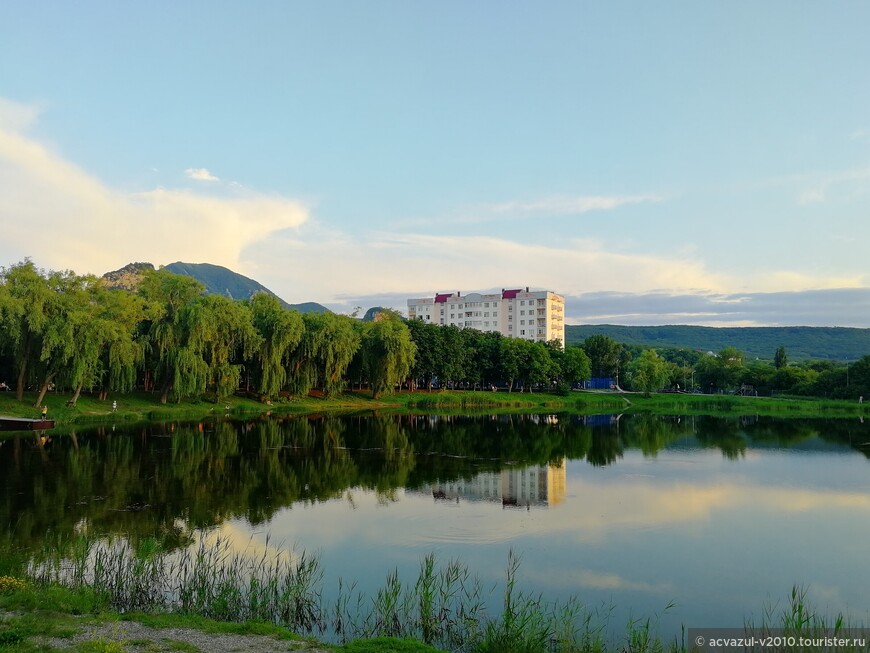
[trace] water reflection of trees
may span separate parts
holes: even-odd
[[[633,448],[651,457],[679,439],[692,446],[715,447],[728,457],[741,457],[749,446],[796,446],[813,438],[817,447],[851,445],[868,455],[868,426],[855,421],[831,420],[728,419],[707,417],[673,418],[649,415],[613,416],[474,416],[407,415],[395,416],[314,417],[178,425],[151,424],[114,432],[105,428],[86,430],[46,443],[34,437],[0,440],[0,523],[13,540],[28,548],[41,544],[47,531],[69,535],[85,525],[96,533],[120,533],[134,538],[157,535],[169,545],[184,545],[194,529],[211,527],[227,519],[244,518],[256,525],[270,520],[280,509],[338,498],[357,487],[375,491],[382,502],[394,501],[397,489],[471,478],[482,472],[499,472],[504,465],[545,465],[565,459],[584,460],[595,466],[611,465]]]

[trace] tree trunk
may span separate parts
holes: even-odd
[[[16,400],[22,401],[25,387],[26,372],[31,349],[29,339],[28,339],[23,352],[16,385]]]
[[[40,388],[38,396],[34,404],[34,407],[40,407],[44,399],[54,375],[53,373],[47,375],[43,383]]]
[[[76,388],[72,397],[66,404],[70,407],[75,407],[76,404],[81,392],[82,386],[80,383]]]

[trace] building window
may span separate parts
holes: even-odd
[[[525,330],[521,330],[520,333],[521,335],[525,335]]]
[[[498,312],[496,311],[492,313],[492,317],[498,317]]]
[[[522,320],[521,318],[520,323],[521,325],[525,325],[525,320]]]

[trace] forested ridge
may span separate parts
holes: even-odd
[[[855,361],[870,352],[870,329],[839,327],[814,327],[800,326],[778,327],[713,327],[682,325],[656,326],[588,325],[567,325],[566,330],[566,342],[580,344],[591,335],[605,335],[625,344],[656,348],[665,347],[717,352],[726,347],[734,347],[744,352],[747,357],[771,361],[773,352],[780,346],[785,347],[793,360],[816,359],[839,361]]]

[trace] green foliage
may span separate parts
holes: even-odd
[[[304,328],[302,318],[298,312],[284,310],[276,298],[264,293],[258,293],[249,302],[254,327],[260,336],[260,345],[257,357],[259,364],[259,391],[267,397],[275,397],[285,385],[287,376],[286,367],[292,351],[299,343],[303,335]]]
[[[776,351],[774,355],[774,366],[778,369],[785,367],[788,363],[788,361],[785,347],[779,346]]]
[[[561,369],[561,378],[566,384],[570,385],[587,380],[591,377],[591,362],[587,354],[581,347],[570,346],[565,348],[564,352],[557,352],[559,362]]]
[[[591,336],[604,335],[627,345],[637,345],[643,348],[655,348],[661,354],[663,349],[681,349],[699,352],[720,351],[726,347],[732,346],[746,353],[748,357],[770,360],[771,353],[781,346],[785,348],[793,360],[824,359],[839,361],[856,360],[870,352],[870,329],[834,327],[741,327],[661,326],[575,325],[566,325],[566,344],[579,344]]]
[[[622,358],[623,345],[606,335],[592,335],[585,339],[581,346],[590,360],[592,375],[596,377],[615,377]]]
[[[366,324],[362,337],[361,347],[363,359],[363,366],[375,399],[380,393],[393,391],[395,386],[406,379],[413,365],[416,348],[408,328],[399,317],[385,311],[380,313],[374,321]]]
[[[744,393],[766,395],[808,395],[855,400],[870,393],[866,362],[862,359],[848,365],[813,363],[788,365],[784,344],[777,348],[774,364],[759,359],[747,364],[743,350],[729,343],[716,356],[667,346],[655,351],[664,362],[668,377],[647,355],[629,370],[631,358],[643,356],[644,348],[631,344],[625,345],[602,333],[590,335],[580,347],[509,338],[493,333],[414,322],[408,324],[386,309],[378,313],[380,319],[367,323],[329,313],[304,315],[285,310],[274,296],[261,293],[242,303],[216,294],[203,296],[204,287],[193,278],[176,275],[165,269],[146,271],[135,293],[108,290],[98,279],[66,272],[43,272],[28,261],[0,270],[0,369],[15,370],[16,398],[22,402],[26,386],[37,387],[34,404],[54,403],[48,389],[73,392],[68,404],[75,406],[82,391],[95,389],[104,400],[108,391],[128,393],[136,386],[159,393],[161,403],[208,397],[216,403],[237,394],[269,401],[302,398],[317,389],[316,397],[335,398],[353,382],[369,385],[377,396],[407,381],[410,387],[461,389],[545,390],[566,396],[577,382],[593,376],[617,376],[622,369],[636,377],[632,386],[646,393],[663,386],[685,389],[688,385],[708,393]],[[476,397],[458,403],[481,403]]]
[[[641,392],[648,396],[651,392],[660,390],[669,380],[670,368],[667,362],[652,350],[645,350],[631,365],[629,370],[632,388]]]
[[[376,638],[359,640],[346,644],[335,649],[336,653],[441,653],[442,649],[436,649],[430,646],[415,640],[393,638],[391,637],[378,637]]]
[[[17,372],[16,389],[16,399],[22,401],[25,385],[35,377],[32,369],[42,358],[43,348],[42,339],[51,315],[51,307],[56,294],[50,286],[44,272],[39,269],[28,259],[23,262],[8,268],[0,268],[0,326],[3,330],[0,345],[12,358]]]

